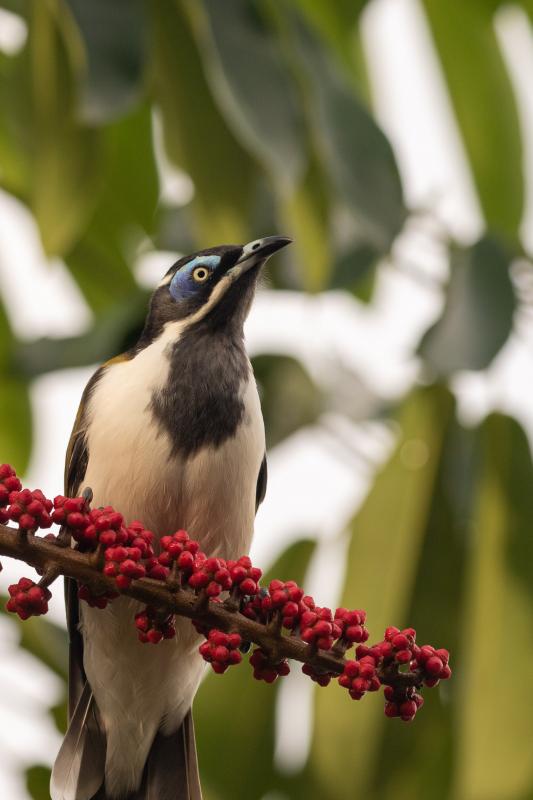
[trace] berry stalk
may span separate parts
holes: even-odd
[[[111,507],[90,509],[90,489],[79,498],[56,497],[52,502],[38,490],[23,489],[12,467],[0,464],[0,523],[16,521],[18,529],[0,524],[0,554],[31,564],[43,576],[37,585],[27,577],[10,586],[7,609],[23,619],[48,612],[49,586],[59,574],[77,580],[79,600],[102,610],[123,593],[146,605],[132,619],[141,643],[164,646],[164,640],[175,637],[175,616],[187,617],[205,640],[198,651],[218,675],[242,661],[242,653],[257,645],[249,660],[255,678],[270,683],[290,672],[289,660],[303,663],[302,671],[320,686],[327,686],[334,677],[355,701],[384,687],[386,716],[411,721],[423,703],[421,687],[432,687],[451,676],[448,650],[417,645],[415,630],[387,627],[383,641],[369,646],[365,611],[321,607],[293,581],[272,580],[268,586],[261,586],[261,571],[244,555],[236,561],[207,556],[183,529],[162,537],[160,541],[138,521],[126,524],[121,514]],[[53,524],[62,526],[58,535],[38,536],[36,532]]]

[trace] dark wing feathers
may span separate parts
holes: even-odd
[[[267,460],[265,452],[261,465],[258,476],[256,487],[256,513],[259,506],[263,501],[265,497],[266,493],[267,485]]]
[[[177,732],[167,736],[158,731],[152,745],[146,764],[140,789],[126,800],[203,800],[200,786],[192,714],[190,710]]]

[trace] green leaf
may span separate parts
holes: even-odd
[[[468,566],[472,552],[470,523],[476,468],[476,433],[463,429],[453,418],[448,424],[432,497],[428,508],[424,539],[410,601],[410,607],[402,622],[414,627],[420,644],[429,643],[450,649],[453,678],[435,690],[424,690],[425,704],[413,725],[385,724],[374,767],[373,785],[375,796],[381,800],[396,800],[400,797],[410,797],[422,800],[450,800],[458,756],[456,719],[463,702],[461,685],[463,665],[468,646],[464,648],[462,624],[465,598],[468,588]]]
[[[300,362],[291,356],[267,354],[252,358],[254,371],[259,387],[263,415],[267,440],[267,447],[272,447],[302,427],[315,423],[324,408],[324,399],[321,392]]]
[[[95,226],[90,227],[82,239],[78,241],[66,259],[66,264],[88,303],[95,312],[100,312],[127,301],[128,297],[135,293],[136,285],[127,260],[115,235],[115,231]]]
[[[190,175],[195,187],[195,194],[192,204],[195,216],[195,234],[202,247],[233,241],[242,242],[247,240],[249,215],[256,170],[252,161],[235,139],[214,103],[206,81],[200,56],[192,34],[190,25],[179,0],[161,0],[152,7],[154,33],[153,42],[153,99],[160,108],[162,115],[165,146],[170,158]]]
[[[48,255],[61,255],[68,251],[85,226],[95,203],[99,176],[99,142],[95,132],[80,126],[76,119],[75,76],[80,56],[79,42],[74,24],[57,0],[32,0],[28,44],[30,87],[33,108],[32,141],[34,154],[31,205],[37,221],[45,250]]]
[[[29,794],[33,800],[49,800],[50,796],[50,783],[51,771],[49,767],[42,765],[36,765],[26,769],[26,786]]]
[[[67,683],[65,683],[65,691],[63,699],[58,703],[49,709],[49,711],[59,732],[64,734],[67,730],[68,726],[68,710],[67,687]]]
[[[533,796],[533,779],[529,745],[533,737],[533,721],[528,696],[533,658],[533,549],[531,532],[533,528],[533,467],[527,439],[518,424],[512,419],[493,414],[485,422],[480,433],[480,482],[472,522],[475,537],[467,583],[469,590],[464,616],[463,640],[465,652],[461,666],[461,696],[457,711],[456,737],[461,744],[459,764],[455,784],[455,796],[469,800],[486,797],[508,800]],[[510,647],[512,654],[509,676],[503,677],[496,665],[499,654],[509,653]]]
[[[511,331],[516,300],[509,272],[509,258],[496,239],[485,237],[468,249],[455,248],[452,252],[451,263],[451,275],[442,316],[425,334],[417,351],[439,375],[447,375],[459,369],[481,370],[487,367],[506,341]]]
[[[453,402],[450,394],[438,388],[415,391],[405,403],[399,415],[401,436],[393,456],[377,477],[366,501],[351,523],[351,542],[347,559],[347,576],[341,606],[367,609],[371,641],[379,640],[386,626],[404,623],[423,545],[446,431],[453,414]],[[330,800],[350,800],[354,797],[368,797],[383,727],[382,696],[371,695],[356,705],[337,684],[333,684],[325,691],[317,691],[316,715],[310,766],[317,797],[326,797]],[[340,763],[342,767],[342,780],[338,779]]]
[[[20,474],[24,473],[28,465],[31,452],[32,436],[32,415],[27,382],[22,377],[18,371],[15,375],[12,369],[13,354],[17,344],[10,327],[9,321],[0,298],[0,421],[0,462],[6,462],[12,464]]]
[[[272,788],[274,743],[275,709],[278,684],[270,685],[254,680],[251,669],[247,663],[243,663],[221,676],[210,673],[202,684],[194,704],[194,715],[202,781],[207,793],[221,800],[233,800],[238,797],[262,797]],[[265,586],[274,578],[302,582],[315,546],[314,541],[302,540],[291,546],[282,554],[262,581]],[[243,662],[248,662],[248,656],[243,656]]]
[[[389,142],[367,111],[353,89],[348,84],[318,40],[300,25],[293,28],[297,46],[307,72],[311,97],[310,112],[323,165],[335,189],[353,214],[354,243],[369,243],[382,253],[388,252],[406,217],[401,184],[397,167]]]
[[[369,302],[371,298],[374,285],[375,271],[378,255],[373,247],[367,244],[361,244],[344,249],[337,257],[334,263],[333,272],[330,283],[330,289],[345,289],[362,301]]]
[[[131,235],[136,226],[145,234],[151,235],[156,227],[157,219],[156,212],[159,200],[159,182],[153,144],[151,108],[145,104],[136,108],[132,113],[111,125],[107,126],[103,134],[102,171],[103,186],[93,223],[99,228],[117,232],[124,238]]]
[[[223,4],[217,0],[203,0],[209,23],[209,36],[205,38],[205,54],[209,77],[215,97],[235,135],[282,181],[294,181],[302,171],[305,157],[301,108],[279,40],[259,12],[258,6],[246,0],[226,0]]]
[[[488,227],[516,241],[523,213],[524,197],[523,156],[517,108],[510,81],[499,48],[493,25],[493,3],[458,0],[424,0],[424,5],[442,64]]]
[[[28,0],[2,0],[0,3],[0,7],[4,8],[7,10],[24,18],[27,16],[27,12]]]
[[[8,373],[0,376],[0,418],[3,422],[0,426],[0,461],[12,464],[20,474],[24,474],[27,468],[31,452],[32,438],[32,415],[27,382]]]
[[[156,212],[159,194],[159,185],[153,149],[150,109],[143,105],[127,117],[108,126],[102,135],[102,157],[101,174],[103,186],[96,209],[83,236],[78,240],[66,258],[66,263],[88,302],[95,312],[100,312],[135,295],[137,288],[130,266],[136,257],[136,249],[156,228],[158,221]],[[139,153],[144,153],[140,160]]]
[[[354,68],[355,42],[357,34],[357,23],[361,13],[369,0],[338,0],[334,3],[329,0],[296,0],[297,5],[308,22],[313,26],[315,33],[329,44],[335,51],[350,72]]]
[[[33,618],[20,626],[21,637],[20,646],[29,652],[47,666],[57,675],[66,681],[68,672],[68,643],[66,631],[61,627],[47,620]]]
[[[17,625],[20,637],[19,646],[28,652],[49,668],[60,678],[66,681],[68,673],[68,640],[66,630],[62,627],[44,618],[32,618],[22,621],[5,610],[6,597],[0,597],[0,613],[6,614],[13,623]],[[60,590],[63,586],[57,585]]]
[[[28,98],[20,89],[20,84],[23,79],[24,68],[23,64],[24,58],[21,54],[11,57],[0,53],[0,185],[8,191],[20,197],[26,197],[29,191],[30,176],[31,172],[30,168],[28,146],[29,109]]]
[[[146,7],[142,0],[90,0],[66,0],[79,27],[85,48],[87,62],[82,83],[81,114],[86,123],[99,124],[114,119],[130,109],[139,100],[147,39]]]
[[[314,158],[308,168],[303,180],[285,199],[283,205],[283,218],[287,225],[287,233],[293,237],[299,271],[302,277],[302,286],[309,291],[320,291],[326,288],[331,267],[331,249],[329,223],[329,204],[324,179],[317,162]]]

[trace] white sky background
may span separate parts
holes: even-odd
[[[472,243],[484,229],[482,219],[451,105],[417,0],[374,0],[364,17],[363,37],[380,122],[394,145],[409,205],[431,207],[458,240]],[[397,398],[415,381],[419,365],[410,353],[421,333],[437,315],[442,305],[441,292],[390,265],[382,265],[371,308],[339,292],[315,297],[287,292],[260,292],[247,323],[247,339],[251,352],[283,351],[300,356],[318,379],[334,382],[341,363],[363,374],[370,387],[383,397]],[[384,424],[353,424],[331,413],[320,426],[300,432],[270,452],[268,496],[259,512],[252,556],[263,567],[292,541],[309,534],[323,543],[335,540],[337,557],[322,561],[320,548],[305,587],[323,603],[335,604],[335,588],[342,578],[343,528],[357,501],[363,499],[372,473],[371,465],[380,463],[389,451],[394,437]],[[59,336],[83,331],[90,321],[90,313],[62,263],[45,260],[35,225],[29,213],[13,199],[0,192],[0,280],[15,331],[22,337]],[[23,800],[28,797],[18,772],[19,764],[52,763],[60,739],[45,711],[58,698],[58,683],[48,670],[17,649],[15,626],[0,616],[0,719],[0,797]],[[533,323],[523,314],[517,321],[517,331],[486,374],[463,373],[454,380],[464,421],[474,422],[493,407],[515,414],[533,439]],[[63,457],[80,396],[92,369],[77,369],[46,375],[35,382],[31,390],[36,422],[35,446],[26,483],[53,496],[62,489]],[[533,38],[526,18],[517,8],[508,8],[497,17],[497,32],[518,96],[525,138],[528,199],[522,237],[533,248],[533,85],[527,78],[533,70]],[[278,725],[280,763],[290,770],[299,764],[307,752],[306,725],[299,740],[286,723],[297,713],[300,718],[311,715],[310,682],[294,671],[284,685]],[[446,277],[447,261],[422,226],[410,225],[395,247],[398,260],[437,278]],[[154,284],[175,257],[170,254],[139,263],[139,279]],[[19,26],[0,13],[0,49],[7,51],[24,40]],[[25,571],[5,559],[0,589]],[[164,191],[187,191],[187,183],[167,172]],[[51,612],[54,619],[63,623],[62,591],[57,586]]]

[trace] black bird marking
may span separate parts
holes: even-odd
[[[253,379],[242,339],[231,331],[223,330],[213,334],[208,323],[187,329],[179,341],[173,345],[170,355],[170,370],[166,387],[153,393],[150,408],[160,428],[168,434],[172,444],[172,456],[179,454],[186,458],[191,456],[207,445],[217,449],[227,440],[235,435],[240,424],[244,421],[245,409],[241,394],[246,381]]]

